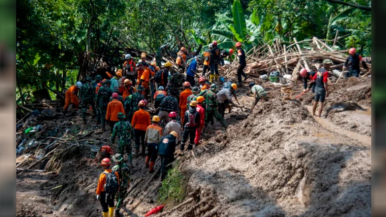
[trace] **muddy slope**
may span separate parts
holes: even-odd
[[[219,135],[208,142],[205,146],[208,150],[197,148],[197,159],[192,159],[186,164],[185,172],[191,175],[188,183],[191,188],[199,187],[212,189],[217,196],[221,205],[221,216],[366,216],[370,215],[371,203],[371,172],[370,147],[357,141],[328,130],[319,125],[311,116],[307,109],[295,102],[270,101],[262,104],[249,118],[233,125],[228,130],[228,135]]]

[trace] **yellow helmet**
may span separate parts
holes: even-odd
[[[160,120],[160,117],[158,116],[153,116],[152,120],[153,122],[157,122],[157,124]]]
[[[198,98],[196,99],[198,103],[201,103],[206,99],[202,96],[198,96],[200,97],[196,97]]]
[[[197,106],[197,101],[191,101],[190,104],[190,106],[195,107]]]
[[[146,58],[146,53],[144,52],[141,53],[141,58]]]
[[[231,86],[235,91],[237,88],[237,84],[236,83],[232,83]]]
[[[173,131],[171,132],[170,133],[170,134],[176,137],[178,136],[177,132]]]
[[[172,67],[172,63],[168,61],[168,63],[167,61],[164,65],[164,67]]]
[[[152,66],[156,66],[156,62],[154,61],[152,61],[151,64]]]

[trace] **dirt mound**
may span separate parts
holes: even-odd
[[[306,108],[293,101],[270,101],[264,103],[247,119],[233,125],[228,130],[228,136],[218,135],[206,144],[208,151],[197,148],[197,154],[198,160],[193,160],[184,167],[187,174],[191,174],[188,183],[190,187],[197,186],[213,190],[217,196],[222,207],[221,216],[289,216],[293,215],[308,216],[346,216],[370,215],[371,169],[370,148],[350,138],[343,138],[330,131],[324,129],[316,123]]]

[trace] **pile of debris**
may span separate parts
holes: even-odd
[[[332,60],[334,64],[331,68],[333,74],[338,78],[343,75],[342,70],[347,57],[348,50],[336,50],[330,46],[324,41],[315,37],[312,39],[308,39],[298,42],[294,37],[294,43],[287,46],[279,40],[272,41],[259,47],[255,47],[247,53],[247,67],[245,68],[245,72],[253,77],[258,77],[261,75],[265,74],[269,75],[272,71],[278,71],[281,75],[292,74],[293,79],[297,80],[301,68],[306,68],[308,71],[315,70],[319,67],[324,58]],[[238,61],[233,61],[224,71],[225,77],[235,77],[238,65]],[[361,68],[362,77],[369,75],[371,72],[371,58],[367,57],[363,59],[369,69]],[[343,37],[334,38],[334,46],[336,40]]]

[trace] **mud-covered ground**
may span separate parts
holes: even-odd
[[[367,111],[347,111],[332,113],[326,118],[313,117],[309,111],[313,94],[307,93],[298,101],[281,101],[280,88],[268,83],[264,83],[269,98],[269,102],[260,102],[252,114],[248,114],[245,109],[233,108],[230,114],[226,113],[225,118],[230,127],[222,134],[222,127],[216,120],[209,133],[203,136],[202,144],[194,149],[194,157],[188,153],[179,159],[181,169],[187,183],[186,200],[192,197],[189,193],[198,190],[203,197],[166,214],[165,216],[205,216],[211,216],[210,211],[220,216],[369,216],[371,212],[371,146],[368,141],[371,136],[371,80],[367,78],[350,78],[331,85],[331,94],[327,97],[324,111],[334,103],[352,101],[367,109]],[[90,148],[73,145],[63,154],[56,155],[56,161],[36,165],[33,171],[25,171],[17,176],[17,216],[101,216],[101,208],[95,197],[95,185],[102,170],[97,162],[90,157],[91,153]],[[159,177],[147,184],[151,176],[144,167],[144,157],[134,158],[134,166],[132,186],[136,186],[125,201],[125,208],[120,212],[127,216],[142,216],[153,207],[157,206],[157,188]],[[247,87],[237,89],[240,104],[250,107],[253,99],[246,95]],[[87,138],[99,142],[92,145],[109,144],[109,131],[102,134],[93,134]],[[294,96],[303,91],[300,81],[294,89]],[[76,117],[71,124],[82,126],[80,117]],[[30,162],[24,163],[22,169],[36,161],[31,157]],[[65,119],[50,123],[54,126],[63,123]],[[175,204],[167,204],[164,213],[171,209]],[[211,199],[200,205],[199,201],[203,202],[204,195]],[[92,130],[93,121],[88,125],[85,129]],[[188,212],[196,206],[204,212],[196,210]],[[159,169],[159,160],[155,167]],[[112,148],[116,150],[116,143]],[[21,156],[18,161],[23,161]]]

